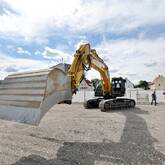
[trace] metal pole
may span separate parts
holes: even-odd
[[[86,99],[86,90],[84,90],[84,102]]]

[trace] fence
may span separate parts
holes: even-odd
[[[88,91],[84,90],[82,91],[78,91],[76,95],[73,95],[72,102],[75,103],[83,103],[84,101],[94,97],[94,91]]]
[[[134,89],[133,89],[130,89],[126,91],[126,93],[125,97],[133,99],[138,103],[141,104],[149,104],[152,100],[152,95],[153,91],[151,90]],[[156,90],[156,94],[157,102],[160,103],[165,103],[165,95],[163,94],[165,91],[165,90]]]
[[[126,92],[125,96],[123,96],[131,99],[133,99],[139,104],[149,104],[151,102],[152,98],[152,96],[151,96],[153,91],[151,90],[134,89],[127,89]],[[85,99],[86,100],[94,97],[94,91],[77,91],[79,92],[75,95],[73,95],[73,99],[72,100],[74,104],[74,102],[79,103],[83,103]],[[157,102],[163,104],[165,104],[165,95],[162,94],[165,92],[165,90],[157,90],[156,92]]]

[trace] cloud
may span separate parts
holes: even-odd
[[[5,0],[5,1],[11,8],[19,13],[20,14],[16,14],[12,12],[8,11],[8,14],[4,13],[0,15],[0,32],[7,34],[12,34],[12,36],[20,36],[24,37],[26,41],[34,40],[38,40],[43,39],[47,37],[47,35],[51,29],[62,28],[60,27],[65,26],[65,22],[68,22],[67,14],[74,12],[78,2],[80,1],[75,0],[71,0],[67,2],[68,1],[62,0],[61,1],[45,0],[42,1],[38,0],[34,1],[30,0],[14,0],[16,1],[9,0]]]
[[[70,56],[69,54],[57,49],[48,47],[45,47],[43,52],[41,53],[45,59],[53,60],[58,62],[62,62],[63,61],[67,63],[71,63],[72,58],[71,54]]]
[[[80,36],[80,41],[74,45],[74,47],[76,50],[79,49],[79,48],[81,45],[89,43],[89,41],[88,41],[86,36]]]
[[[0,66],[6,69],[5,73],[14,70],[23,70],[24,68],[35,67],[42,67],[54,64],[61,61],[62,57],[66,63],[71,63],[73,56],[69,54],[73,49],[77,49],[79,45],[89,40],[98,45],[94,45],[99,54],[105,61],[109,65],[111,77],[121,75],[126,76],[134,81],[141,79],[152,79],[159,74],[164,74],[165,58],[164,54],[165,50],[165,42],[164,33],[155,32],[159,37],[157,38],[147,39],[147,28],[151,31],[153,27],[158,27],[165,26],[165,0],[142,0],[138,1],[130,0],[93,0],[89,1],[85,0],[72,0],[68,1],[62,0],[58,1],[54,0],[4,0],[0,0],[0,42],[1,51],[13,53],[18,46],[17,53],[29,55],[35,49],[34,53],[37,57],[37,59],[41,58],[43,61],[19,59],[15,59],[6,55],[0,56],[1,63]],[[121,36],[126,38],[126,35],[132,33],[132,39],[119,38],[115,40],[115,36]],[[138,39],[133,37],[136,31],[140,32]],[[41,44],[39,48],[36,48],[31,42],[36,42],[37,44]],[[10,44],[14,47],[11,49],[7,48],[6,44]],[[100,37],[97,36],[106,36],[100,44]],[[110,37],[114,38],[111,40],[105,40]],[[96,76],[96,73],[87,75]],[[21,41],[19,46],[17,41]],[[26,48],[27,42],[30,43]],[[74,41],[78,39],[81,41]],[[62,44],[65,43],[66,47]],[[21,44],[24,47],[20,47]],[[53,48],[52,45],[56,45]]]
[[[153,62],[149,63],[145,63],[144,65],[147,67],[152,67],[158,65],[158,63],[156,62]]]
[[[164,74],[165,58],[164,51],[165,53],[165,39],[163,38],[158,38],[156,39],[128,39],[108,40],[103,42],[95,47],[101,57],[106,56],[107,59],[110,59],[107,61],[105,61],[109,67],[110,68],[111,77],[112,76],[119,76],[119,74],[127,77],[136,82],[140,79],[152,80],[154,77],[160,74]],[[115,73],[111,72],[111,70],[116,69],[116,68],[120,68],[118,72]]]
[[[13,0],[3,0],[7,5],[3,6],[3,11],[6,10],[0,16],[0,32],[9,36],[22,36],[25,40],[29,41],[36,40],[36,42],[47,42],[47,37],[55,33],[59,34],[62,28],[66,30],[73,33],[81,32],[103,33],[110,32],[119,33],[123,33],[143,27],[157,26],[165,24],[165,0],[149,0],[151,1],[145,0],[138,1],[128,0],[123,1],[119,0],[101,0],[103,1],[95,0],[90,1],[78,0],[72,0],[68,1],[62,0],[58,1],[50,0]],[[17,14],[13,12],[11,12],[16,10]]]
[[[10,65],[12,66],[8,66],[3,69],[4,72],[9,72],[7,73],[14,72],[18,72],[19,70],[20,69],[15,66],[17,65]]]
[[[21,54],[25,54],[31,56],[31,53],[30,52],[26,50],[21,47],[18,47],[17,49],[17,53]]]
[[[124,77],[131,77],[129,78],[133,79],[133,77],[138,76],[137,74],[132,72],[127,71],[125,72],[119,72],[118,74]]]
[[[38,50],[33,53],[36,55],[41,55],[42,53],[42,52]]]
[[[110,69],[110,73],[115,73],[119,71],[118,69]]]
[[[7,55],[2,53],[1,51],[0,54],[0,62],[1,60],[0,67],[0,79],[2,79],[10,73],[10,74],[14,72],[29,71],[29,70],[38,69],[48,68],[48,67],[52,66],[52,63],[48,63],[47,61],[42,61],[29,59],[17,58],[13,58]]]
[[[12,9],[8,3],[3,0],[1,0],[0,3],[0,14],[8,14],[9,12],[13,13],[18,14],[17,12]]]

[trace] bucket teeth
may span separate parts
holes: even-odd
[[[67,75],[69,64],[59,64],[55,66],[48,69],[29,72],[19,73],[10,75],[0,82],[0,118],[3,119],[16,121],[24,123],[32,124],[37,125],[46,112],[54,105],[58,103],[66,100],[68,101],[72,99],[71,84],[70,78]]]

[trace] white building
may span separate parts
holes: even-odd
[[[83,79],[78,88],[78,91],[83,91],[84,90],[89,91],[93,91],[94,90],[93,85],[89,80],[85,79]]]
[[[134,84],[129,80],[126,78],[125,79],[126,81],[125,86],[126,90],[129,89],[133,89],[134,88]]]
[[[94,96],[94,89],[93,85],[89,80],[85,79],[83,79],[79,86],[77,93],[73,95],[72,100],[73,104],[74,102],[77,103],[81,103],[88,99],[93,98]]]

